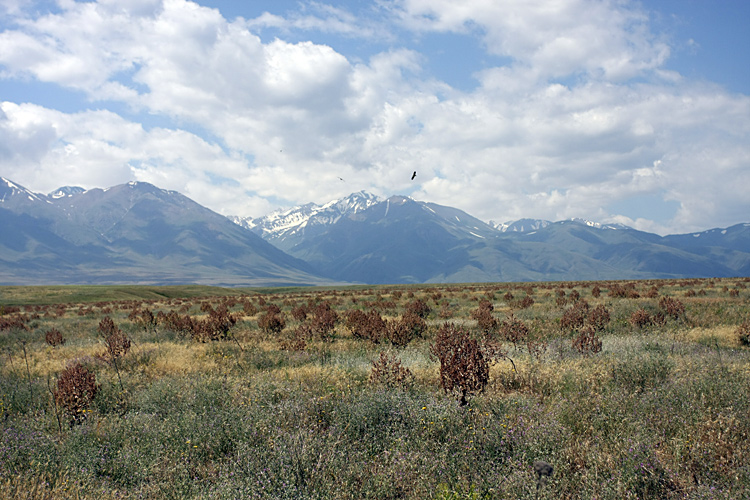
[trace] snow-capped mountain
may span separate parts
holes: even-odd
[[[750,276],[750,223],[688,234],[661,236],[614,224],[602,224],[579,218],[555,222],[528,219],[492,226],[458,209],[396,195],[384,200],[363,191],[322,205],[309,204],[254,219],[235,218],[233,222],[174,191],[164,190],[147,183],[133,182],[104,189],[59,188],[48,195],[32,192],[18,184],[0,177],[0,284],[115,283],[316,284],[336,282],[394,283],[532,281]]]
[[[523,232],[521,233],[536,231],[550,225],[552,222],[546,220],[522,218],[516,221],[510,221],[502,223],[497,223],[493,221],[488,222],[491,226],[502,232]]]
[[[45,201],[45,196],[31,191],[3,177],[0,177],[0,205],[5,207],[16,206],[20,204],[32,203]]]
[[[251,230],[282,250],[289,250],[303,238],[312,236],[325,227],[336,223],[343,218],[352,217],[373,205],[381,201],[376,195],[361,191],[343,198],[334,200],[322,205],[311,203],[287,209],[277,210],[259,218],[241,217],[234,216],[229,218],[234,222]]]
[[[59,188],[48,195],[33,192],[7,179],[0,179],[0,284],[149,283],[158,284],[191,283],[245,285],[252,284],[305,284],[328,281],[312,273],[308,265],[281,251],[251,232],[230,222],[227,218],[204,207],[177,192],[164,190],[145,182],[132,182],[104,189]]]
[[[57,199],[69,197],[79,194],[83,193],[86,191],[84,188],[77,186],[63,186],[47,194],[47,196],[54,199]]]

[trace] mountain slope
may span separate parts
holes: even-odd
[[[285,210],[275,211],[263,217],[255,218],[230,217],[234,222],[251,230],[282,250],[287,251],[303,240],[325,232],[327,227],[344,218],[353,216],[380,201],[377,197],[361,190],[344,198],[332,201],[323,205],[318,205],[311,203]]]
[[[0,183],[0,203],[3,237],[0,241],[0,279],[4,283],[170,283],[237,284],[303,284],[327,282],[312,274],[309,266],[277,249],[256,235],[176,192],[163,190],[146,183],[131,183],[104,190],[97,189],[81,192],[77,190],[57,198],[36,194],[4,179]]]
[[[294,237],[286,240],[285,251],[309,263],[319,273],[334,279],[372,283],[395,283],[607,279],[629,279],[728,276],[747,275],[750,261],[750,244],[741,249],[745,241],[744,226],[723,233],[724,240],[704,238],[704,242],[713,242],[714,247],[685,245],[683,237],[663,237],[619,225],[604,225],[581,219],[555,222],[526,219],[501,225],[487,224],[457,209],[400,197],[392,197],[387,200],[372,204],[365,210],[318,225],[315,233],[300,231],[301,225],[294,228]],[[298,209],[291,209],[288,213],[299,213]]]

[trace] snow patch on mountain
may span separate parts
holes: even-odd
[[[326,226],[334,224],[345,217],[350,217],[381,201],[376,195],[361,191],[340,199],[336,199],[322,205],[311,203],[286,209],[277,210],[259,218],[229,216],[230,220],[255,232],[267,240],[281,240],[300,231],[317,226]]]
[[[63,186],[47,194],[47,196],[53,199],[57,199],[69,197],[79,194],[83,193],[87,190],[79,186]]]

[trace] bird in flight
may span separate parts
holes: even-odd
[[[418,172],[414,171],[412,176],[411,179],[412,180],[414,180],[415,176],[416,178],[417,173]]]
[[[339,177],[337,178],[343,182],[345,182],[343,178],[341,177]]]

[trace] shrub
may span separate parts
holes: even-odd
[[[56,328],[52,328],[46,332],[45,337],[46,343],[53,347],[60,345],[65,345],[66,341],[61,332]]]
[[[385,334],[388,340],[396,347],[404,347],[415,338],[421,337],[426,328],[426,322],[420,317],[414,314],[406,313],[401,319],[386,322]]]
[[[497,319],[493,316],[492,312],[494,309],[493,305],[487,300],[480,301],[478,309],[471,312],[472,318],[476,320],[479,329],[486,334],[494,333],[497,329],[498,325]]]
[[[153,330],[156,326],[157,322],[156,318],[153,313],[150,309],[145,309],[140,313],[140,317],[137,321],[145,330],[149,331]]]
[[[581,300],[564,312],[560,322],[561,330],[571,332],[580,328],[583,327],[588,314],[589,306],[585,300]]]
[[[28,319],[25,315],[19,315],[5,316],[7,315],[0,316],[0,331],[11,330],[17,329],[18,330],[28,330],[26,323]]]
[[[504,353],[492,346],[486,346],[470,336],[468,332],[461,327],[446,322],[437,333],[434,344],[430,348],[430,353],[432,357],[440,362],[440,380],[441,386],[446,393],[453,393],[459,396],[460,406],[467,405],[467,396],[483,392],[489,380],[489,365],[500,357],[504,357]]]
[[[407,388],[413,384],[414,377],[410,370],[406,367],[402,366],[400,361],[394,356],[392,357],[380,351],[379,359],[373,362],[370,377],[370,382],[374,384],[392,388],[396,387]]]
[[[616,283],[614,284],[610,285],[608,295],[614,298],[630,298],[632,299],[641,297],[640,295],[635,289],[635,284],[629,283],[623,285]]]
[[[311,327],[307,324],[303,323],[293,330],[291,337],[280,340],[280,349],[288,351],[304,351],[307,345],[307,340],[312,338],[313,333]]]
[[[303,306],[300,306],[292,308],[291,313],[292,316],[295,320],[300,321],[305,321],[307,318],[307,308]]]
[[[325,302],[315,307],[311,324],[311,327],[314,332],[319,335],[321,339],[326,340],[330,338],[335,324],[338,320],[338,314],[333,310],[328,302]]]
[[[597,331],[602,331],[609,324],[610,320],[610,315],[608,310],[604,305],[600,304],[595,307],[589,312],[588,317],[588,323]]]
[[[95,397],[100,388],[97,384],[95,375],[89,371],[86,367],[79,363],[73,363],[66,368],[61,374],[57,382],[57,389],[53,393],[56,404],[63,408],[71,418],[70,425],[81,424],[86,418],[85,414]]]
[[[174,311],[170,311],[164,315],[161,311],[157,315],[157,321],[162,324],[165,329],[176,333],[181,336],[192,335],[195,326],[192,318],[188,315],[183,316]]]
[[[524,321],[515,318],[512,313],[500,324],[500,335],[502,339],[513,343],[516,347],[519,343],[527,341],[529,330]]]
[[[385,335],[386,324],[377,311],[372,310],[367,313],[360,310],[354,310],[347,313],[345,326],[351,331],[353,337],[359,339],[368,340],[376,344],[380,342],[381,338]]]
[[[681,301],[678,299],[666,296],[663,296],[659,301],[659,307],[667,316],[671,317],[676,320],[683,316],[685,312],[685,308]]]
[[[406,314],[410,313],[424,319],[431,313],[431,309],[425,302],[420,299],[416,299],[416,300],[407,304],[406,309]]]
[[[211,308],[208,316],[205,320],[194,322],[192,335],[193,339],[199,342],[204,342],[220,340],[228,338],[230,330],[236,323],[237,319],[230,314],[226,305],[221,305],[215,310]]]
[[[283,315],[275,313],[267,310],[257,321],[258,327],[267,334],[278,334],[285,328],[286,324]]]
[[[644,328],[653,324],[653,320],[650,314],[643,308],[639,308],[637,311],[632,312],[628,320],[631,325],[640,329]]]
[[[602,348],[602,342],[600,338],[596,336],[596,332],[593,326],[588,325],[582,329],[578,336],[573,339],[572,344],[573,348],[576,349],[579,353],[587,355],[601,352]]]
[[[98,328],[98,332],[103,338],[109,355],[112,360],[114,360],[126,354],[130,350],[131,342],[129,338],[117,327],[109,316],[105,316],[100,322]]]
[[[746,346],[750,346],[750,321],[746,321],[738,326],[735,333],[741,345]]]

